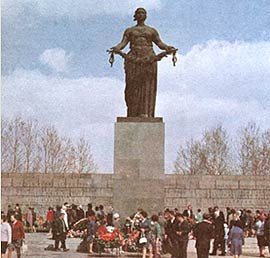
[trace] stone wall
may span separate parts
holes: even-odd
[[[29,206],[33,206],[41,214],[45,214],[49,206],[63,205],[64,202],[79,204],[82,204],[85,208],[90,201],[94,204],[101,204],[108,206],[112,204],[113,183],[112,174],[48,174],[32,173],[26,174],[2,173],[1,191],[2,193],[2,210],[7,208],[7,204],[11,204],[13,206],[17,203],[21,204],[24,211]]]
[[[54,206],[66,202],[78,204],[83,204],[85,209],[88,202],[92,202],[94,206],[101,203],[106,206],[113,204],[113,193],[118,184],[114,183],[115,177],[113,174],[47,174],[46,175],[37,173],[25,174],[2,173],[2,210],[6,210],[8,204],[14,206],[17,202],[21,204],[24,210],[29,206],[34,206],[39,214],[44,214],[50,205]],[[204,210],[211,206],[218,205],[223,209],[228,206],[238,208],[263,209],[270,210],[270,176],[261,177],[251,176],[194,176],[172,175],[166,175],[164,179],[164,197],[165,207],[173,208],[177,207],[182,211],[190,202],[194,209],[201,208]],[[144,204],[147,198],[146,193],[148,194],[150,199],[155,196],[155,192],[151,190],[151,183],[149,179],[149,187],[144,192]],[[132,184],[137,184],[135,179]]]
[[[227,207],[233,207],[238,209],[243,208],[247,208],[252,210],[261,209],[270,210],[270,176],[198,176],[176,175],[166,175],[165,192],[165,206],[171,208],[177,207],[183,210],[189,203],[193,206],[194,210],[200,208],[204,210],[208,208],[216,205],[223,209]]]

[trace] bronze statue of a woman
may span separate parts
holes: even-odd
[[[146,10],[143,8],[138,8],[135,12],[134,19],[138,23],[134,26],[129,28],[125,31],[121,42],[117,45],[111,48],[109,52],[112,54],[111,58],[111,62],[113,62],[113,53],[120,54],[125,59],[125,63],[124,63],[126,78],[125,99],[127,107],[127,117],[154,117],[155,113],[155,108],[157,85],[157,61],[168,54],[173,54],[173,61],[176,62],[175,54],[177,49],[162,42],[157,31],[154,29],[144,24],[147,16]],[[158,55],[156,55],[153,49],[153,42],[161,49],[166,50]],[[121,51],[130,42],[130,50],[127,55]]]

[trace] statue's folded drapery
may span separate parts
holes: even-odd
[[[156,56],[151,46],[140,50],[132,49],[127,55],[125,59],[126,86],[125,93],[125,100],[127,105],[127,109],[128,117],[136,117],[141,116],[150,117],[154,117],[155,106],[157,86],[157,62],[154,60]]]

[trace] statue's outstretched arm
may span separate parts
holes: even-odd
[[[114,50],[116,52],[122,50],[127,45],[129,41],[128,35],[128,31],[127,29],[124,33],[123,37],[120,43],[113,47],[112,46],[112,50]]]
[[[175,51],[175,48],[173,46],[169,46],[167,45],[163,42],[162,41],[159,36],[158,32],[155,30],[154,29],[155,33],[154,31],[154,37],[153,41],[160,49],[165,50],[169,53],[171,53]]]

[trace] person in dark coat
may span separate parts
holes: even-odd
[[[176,219],[178,223],[177,228],[176,235],[177,233],[178,239],[179,249],[178,258],[187,258],[188,237],[189,231],[190,233],[190,228],[189,223],[185,219],[183,214],[178,213],[177,215],[176,213]]]
[[[220,211],[218,207],[215,207],[214,210],[214,228],[215,226],[214,233],[214,239],[213,250],[211,254],[211,255],[215,255],[217,254],[217,250],[220,245],[221,248],[221,256],[225,256],[226,255],[225,250],[225,241],[224,237],[225,233],[224,228],[225,219],[224,214],[222,211]]]
[[[92,203],[88,203],[87,207],[88,206],[85,216],[86,216],[87,219],[89,217],[89,213],[93,211],[93,208]]]
[[[64,213],[60,213],[59,217],[55,219],[55,220],[53,223],[53,238],[55,241],[55,251],[59,251],[60,250],[59,246],[59,242],[61,242],[61,247],[62,247],[64,252],[68,251],[69,249],[66,248],[66,244],[65,242],[67,233],[67,229],[66,225],[64,221],[64,217],[65,215]]]
[[[17,216],[18,220],[21,221],[22,221],[22,214],[21,209],[18,203],[17,203],[15,207],[14,214],[14,216]]]
[[[80,206],[77,208],[77,221],[78,221],[84,218],[84,215],[85,213],[82,207],[82,205],[78,205]]]
[[[169,251],[171,254],[171,258],[178,258],[179,252],[179,246],[178,235],[176,234],[178,226],[178,223],[174,215],[174,212],[170,210],[166,210],[168,211],[165,211],[165,216],[167,220],[166,222],[165,231],[165,240],[168,241],[170,249]]]
[[[197,257],[200,258],[207,258],[209,257],[210,243],[213,236],[214,230],[214,226],[210,220],[211,216],[210,214],[206,213],[204,214],[203,215],[203,221],[197,224],[196,225],[193,231],[193,234],[196,239],[196,243],[195,245],[197,252]]]
[[[268,244],[268,249],[270,254],[270,211],[269,211],[267,219],[264,224],[264,236],[266,244],[267,246]]]
[[[195,217],[193,213],[192,206],[190,205],[188,205],[187,209],[183,211],[183,215],[188,219],[194,219]]]

